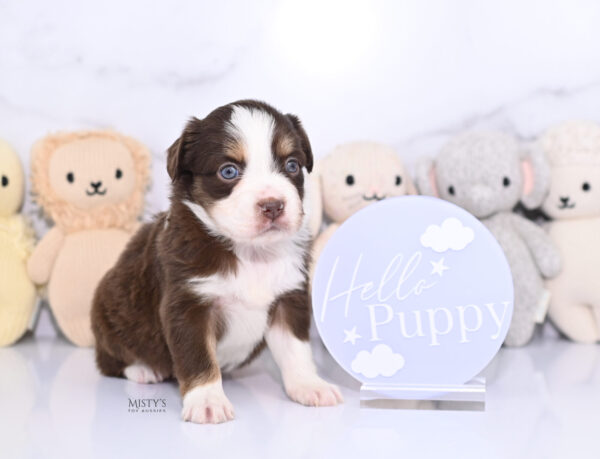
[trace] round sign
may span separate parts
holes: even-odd
[[[334,234],[326,246],[317,264],[312,293],[314,316],[320,334],[330,353],[345,370],[363,383],[374,384],[464,384],[479,374],[497,353],[505,338],[511,321],[513,309],[513,287],[511,271],[500,246],[485,226],[469,213],[453,204],[436,198],[413,196],[388,199],[366,207],[346,221]]]

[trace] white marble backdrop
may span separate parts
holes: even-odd
[[[261,98],[286,111],[297,113],[304,122],[318,157],[339,143],[360,138],[392,143],[410,164],[421,154],[433,154],[447,137],[467,127],[480,126],[503,128],[529,139],[551,124],[567,118],[588,118],[600,121],[600,3],[593,0],[420,1],[416,0],[381,1],[328,0],[280,1],[141,1],[0,0],[0,136],[12,143],[27,165],[31,143],[52,130],[113,127],[145,142],[154,153],[154,185],[148,199],[149,214],[167,207],[167,177],[164,168],[164,151],[177,136],[189,115],[202,116],[219,105],[242,98]],[[38,230],[45,231],[28,199],[24,210],[36,217]]]

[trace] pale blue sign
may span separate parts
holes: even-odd
[[[365,208],[346,221],[335,233],[325,248],[318,262],[313,283],[313,309],[318,330],[327,348],[339,364],[354,377],[366,384],[464,384],[479,374],[497,353],[507,334],[513,311],[513,285],[510,269],[502,250],[493,236],[477,219],[464,210],[448,202],[431,197],[413,196],[388,199]]]

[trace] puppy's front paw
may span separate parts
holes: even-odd
[[[343,398],[338,387],[323,380],[320,378],[316,377],[305,380],[300,380],[289,382],[286,386],[286,391],[289,397],[296,402],[306,406],[313,406],[317,407],[330,406],[334,406],[343,402]]]
[[[220,381],[217,383],[212,383],[202,386],[198,386],[186,393],[183,400],[183,404],[182,417],[184,421],[202,424],[216,424],[226,422],[234,419],[234,412],[233,407],[223,391]]]

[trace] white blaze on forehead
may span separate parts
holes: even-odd
[[[243,144],[246,162],[246,168],[244,172],[247,175],[254,175],[277,172],[275,166],[272,154],[272,149],[273,133],[275,121],[271,115],[263,110],[255,109],[251,109],[239,106],[235,106],[232,113],[228,128],[229,132],[233,135]]]

